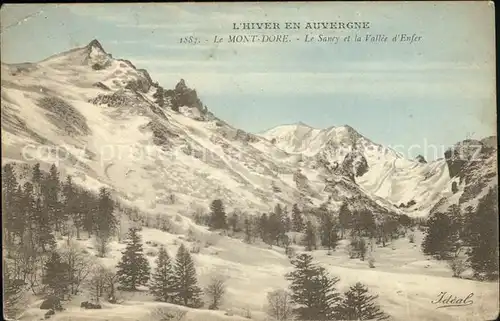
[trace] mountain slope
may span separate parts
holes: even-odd
[[[451,187],[453,180],[454,173],[447,160],[441,159],[430,162],[422,161],[423,157],[412,160],[406,159],[393,150],[375,143],[361,135],[349,126],[332,127],[325,129],[316,129],[302,123],[278,126],[260,134],[281,150],[312,160],[326,162],[351,174],[351,178],[368,194],[374,199],[382,199],[397,206],[411,216],[426,216],[436,203],[452,194]],[[493,154],[488,154],[489,156],[475,162],[477,176],[469,181],[480,180],[483,172],[490,177],[496,176],[496,168],[493,164]],[[345,164],[353,158],[357,158],[358,166],[351,167],[351,163]]]
[[[94,40],[89,45],[50,57],[39,63],[12,65],[2,64],[2,122],[2,146],[5,156],[9,159],[50,164],[56,162],[66,174],[75,175],[76,182],[94,189],[102,185],[112,187],[116,194],[127,201],[133,202],[144,210],[189,213],[194,205],[206,206],[212,199],[222,198],[230,209],[236,208],[253,213],[270,210],[277,203],[291,204],[299,202],[304,206],[316,206],[327,201],[334,209],[349,197],[354,207],[366,207],[379,213],[399,212],[394,206],[382,199],[374,200],[361,188],[350,180],[348,172],[332,172],[328,165],[313,159],[314,164],[278,148],[266,139],[234,128],[206,111],[198,111],[189,106],[181,106],[180,112],[175,112],[168,106],[162,107],[155,103],[155,94],[159,88],[146,71],[138,69],[129,61],[114,58],[103,49],[99,42]]]

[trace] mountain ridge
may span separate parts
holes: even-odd
[[[263,135],[254,135],[233,127],[210,113],[201,119],[191,106],[179,106],[178,112],[172,110],[170,90],[160,94],[166,106],[159,106],[158,89],[146,70],[138,69],[128,60],[114,58],[106,52],[98,40],[92,40],[88,45],[57,54],[21,70],[14,64],[5,65],[10,72],[2,82],[2,117],[5,113],[12,124],[21,121],[23,125],[17,129],[2,118],[2,133],[8,137],[2,144],[14,159],[20,159],[22,145],[27,143],[40,144],[36,134],[57,149],[57,142],[69,146],[66,152],[81,163],[64,161],[69,171],[87,179],[79,182],[84,185],[91,181],[99,185],[108,184],[122,197],[132,202],[146,203],[140,198],[152,200],[155,211],[160,209],[180,211],[183,206],[207,202],[211,198],[223,198],[231,208],[251,208],[258,211],[272,208],[277,201],[288,205],[298,203],[306,207],[314,207],[326,202],[336,209],[345,201],[353,202],[353,206],[363,206],[378,212],[424,216],[443,194],[443,187],[451,184],[444,161],[418,165],[416,160],[408,160],[393,151],[373,142],[348,125],[317,129],[303,123],[273,127],[299,126],[298,138],[293,130],[276,137],[269,134],[269,130]],[[60,124],[68,120],[56,119],[41,108],[39,101],[46,98],[62,100],[61,107],[50,112],[81,114],[89,128],[88,133],[76,139],[60,135],[66,127]],[[120,144],[139,151],[148,148],[159,154],[151,159],[106,160],[101,151],[111,145],[114,150]],[[413,209],[400,209],[397,205],[411,200],[420,194]],[[178,204],[164,204],[172,193],[177,195]],[[83,148],[88,149],[93,158],[79,152]],[[152,210],[150,204],[142,204],[143,210]],[[403,189],[411,189],[414,194],[402,193]],[[158,158],[161,153],[168,154],[168,159]],[[35,122],[40,120],[48,126],[42,127]],[[125,178],[119,176],[135,170]]]

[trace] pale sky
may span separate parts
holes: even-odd
[[[128,59],[139,68],[145,68],[164,88],[172,88],[181,77],[196,90],[202,100],[214,114],[238,128],[256,133],[275,126],[301,121],[314,127],[323,128],[348,124],[373,141],[390,146],[431,145],[448,146],[466,138],[480,138],[496,134],[494,17],[494,6],[488,2],[382,3],[323,3],[123,4],[47,4],[3,5],[1,11],[1,59],[3,63],[35,62],[57,53],[87,44],[95,37],[113,57]],[[371,29],[360,31],[322,30],[318,31],[280,30],[276,32],[302,38],[306,33],[330,35],[384,34],[390,37],[402,33],[422,35],[422,40],[413,44],[393,43],[308,44],[297,40],[284,44],[212,44],[213,35],[225,36],[239,33],[231,29],[233,22],[270,22],[347,21],[370,21]],[[179,44],[180,37],[190,35],[209,40],[199,45]],[[413,147],[410,158],[426,151]],[[246,35],[260,32],[245,31]],[[275,31],[260,31],[269,34]]]

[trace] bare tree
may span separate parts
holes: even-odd
[[[278,289],[267,294],[267,300],[268,302],[267,307],[267,311],[269,315],[279,321],[291,320],[293,313],[292,304],[291,300],[291,296],[289,292],[283,289]]]
[[[66,267],[70,284],[70,294],[74,295],[78,294],[79,287],[91,274],[94,268],[95,262],[92,257],[84,253],[82,248],[76,243],[71,241],[62,247],[61,252],[61,256],[63,260],[67,263]]]
[[[226,285],[225,284],[225,280],[221,275],[217,275],[212,277],[210,282],[205,289],[206,295],[210,298],[210,302],[209,309],[214,310],[218,310],[225,292]]]
[[[105,267],[100,265],[94,265],[94,267],[92,270],[92,275],[90,281],[90,292],[91,298],[98,304],[100,299],[106,293],[107,299],[110,303],[117,303],[116,290],[117,277],[116,273]]]
[[[90,281],[90,292],[91,300],[93,300],[98,304],[101,297],[104,291],[105,283],[104,276],[105,272],[105,268],[101,266],[96,266],[92,272],[92,275]]]

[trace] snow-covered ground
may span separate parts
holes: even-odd
[[[346,241],[342,241],[330,256],[325,249],[311,252],[315,260],[327,269],[330,274],[341,278],[336,288],[342,292],[358,281],[366,284],[371,292],[379,295],[378,302],[383,310],[389,314],[392,320],[492,320],[499,311],[498,282],[481,282],[465,279],[453,278],[451,271],[444,262],[430,260],[422,255],[420,248],[422,234],[417,231],[414,244],[405,238],[396,240],[384,247],[377,245],[371,246],[367,256],[375,259],[375,268],[369,268],[367,260],[349,259],[346,249]],[[197,241],[202,244],[200,253],[193,253],[199,280],[201,286],[206,285],[212,275],[218,274],[226,276],[227,291],[220,311],[189,310],[186,320],[239,320],[238,315],[243,319],[249,309],[253,319],[264,320],[264,314],[267,292],[289,286],[284,276],[292,268],[282,248],[275,247],[271,248],[261,244],[246,244],[240,240],[212,233],[198,226],[194,238],[188,242],[186,235],[174,235],[154,229],[144,228],[141,233],[145,251],[153,268],[158,246],[165,246],[170,255],[174,255],[182,242],[190,249]],[[152,297],[144,292],[130,293],[124,292],[119,294],[125,301],[118,305],[104,304],[103,310],[86,310],[79,307],[80,302],[88,300],[88,296],[83,295],[74,299],[65,305],[67,310],[56,314],[54,320],[145,320],[157,307],[169,305],[154,302]],[[458,297],[465,297],[473,292],[473,304],[469,306],[440,308],[431,302],[437,299],[440,292],[446,292]],[[112,269],[119,262],[124,245],[115,241],[111,245],[111,252],[101,262]],[[38,309],[40,301],[36,301],[20,320],[38,320],[45,311]],[[80,242],[91,253],[95,253],[92,244],[89,240]],[[236,316],[230,317],[223,315],[229,310]],[[299,254],[302,249],[294,245]]]

